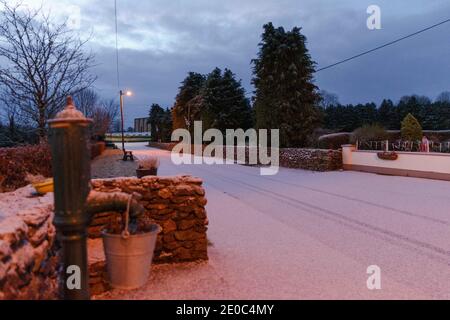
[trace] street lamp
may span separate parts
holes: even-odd
[[[124,91],[121,90],[119,91],[120,95],[120,102],[121,122],[121,135],[122,143],[123,157],[123,161],[127,161],[128,158],[130,158],[130,160],[134,160],[131,152],[127,152],[125,149],[124,140],[124,123],[123,104],[123,96],[131,96],[132,94],[132,92],[128,90],[124,92]]]

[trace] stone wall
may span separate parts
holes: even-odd
[[[53,198],[51,194],[43,197],[28,198],[32,190],[30,185],[10,193],[2,194],[0,198],[0,299],[57,299],[57,261],[55,241],[55,229],[52,223],[53,215]]]
[[[53,217],[53,193],[40,197],[32,196],[33,189],[30,185],[12,192],[0,194],[0,299],[57,299],[58,244],[55,240],[56,231],[52,223]],[[154,255],[154,262],[176,262],[208,259],[206,231],[208,222],[205,209],[206,199],[201,179],[189,176],[157,177],[148,176],[141,179],[131,178],[98,179],[91,182],[94,190],[108,192],[119,191],[129,193],[135,193],[146,210],[142,218],[142,223],[157,223],[163,228],[158,237]],[[98,294],[109,289],[106,279],[105,261],[96,261],[92,263],[90,258],[89,267],[91,294]],[[96,214],[89,229],[89,237],[94,238],[100,237],[100,230],[112,219],[120,217],[116,212]]]
[[[342,150],[322,149],[292,148],[279,148],[279,163],[280,167],[297,168],[316,171],[330,171],[342,169]],[[177,143],[170,143],[150,142],[149,146],[171,151],[176,144]],[[233,155],[227,155],[225,146],[223,149],[223,157],[232,159]],[[249,148],[245,146],[245,152],[246,162],[248,162]],[[236,161],[237,153],[237,147],[234,147],[234,159]],[[191,152],[194,153],[194,146],[191,146]],[[206,145],[202,145],[203,150]]]
[[[170,177],[148,176],[140,179],[135,177],[127,178],[100,179],[92,181],[93,189],[97,191],[108,192],[118,191],[138,194],[139,201],[146,210],[142,218],[145,223],[157,223],[163,228],[158,237],[154,255],[154,262],[175,262],[207,259],[207,241],[206,237],[207,225],[207,220],[205,207],[206,203],[205,192],[203,188],[201,179],[189,176],[178,176]],[[94,216],[89,232],[91,238],[99,237],[101,229],[113,219],[117,218],[117,213],[102,213]]]
[[[134,177],[128,178],[97,179],[92,181],[93,190],[104,192],[123,192],[135,195],[135,199],[146,209],[143,215],[139,220],[143,224],[156,223],[161,226],[162,230],[158,236],[153,259],[153,263],[169,263],[200,260],[207,260],[207,239],[206,234],[208,222],[205,207],[206,203],[205,192],[203,188],[201,179],[189,176],[176,176],[170,177],[148,176],[140,179]],[[100,294],[110,289],[105,268],[105,261],[101,259],[89,263],[89,269],[90,277],[89,281],[92,295]],[[102,212],[94,216],[88,231],[89,236],[92,240],[101,237],[101,230],[110,224],[114,225],[121,221],[121,215],[116,212]],[[94,245],[88,248],[93,249]]]
[[[175,142],[170,142],[166,143],[162,142],[157,142],[149,141],[148,146],[160,149],[171,151],[173,148],[177,143]]]
[[[309,149],[292,148],[282,148],[280,151],[280,167],[298,168],[316,171],[330,171],[342,169],[342,150]]]

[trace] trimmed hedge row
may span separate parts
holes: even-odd
[[[45,177],[51,177],[52,175],[50,146],[46,143],[42,143],[35,145],[30,145],[8,148],[0,148],[0,192],[4,192],[11,191],[29,184],[29,183],[26,179],[27,174],[37,175],[41,175]],[[91,144],[91,160],[102,154],[105,149],[105,142],[96,142]]]
[[[336,150],[340,148],[341,148],[341,146],[345,144],[349,144],[351,139],[352,133],[347,132],[343,132],[339,133],[336,133],[324,135],[318,138],[318,147],[321,149],[331,149]]]
[[[106,148],[106,143],[102,141],[98,142],[92,142],[91,145],[91,159],[93,159],[102,154]]]
[[[323,149],[331,149],[335,150],[340,149],[342,145],[352,143],[352,132],[338,132],[340,133],[335,133],[323,135],[318,138],[318,148]],[[450,141],[450,130],[423,130],[423,134],[427,136],[430,141],[439,142],[443,142]],[[387,130],[387,140],[391,141],[401,140],[401,134],[400,130]]]
[[[24,186],[29,183],[25,180],[27,173],[48,177],[52,176],[51,167],[51,157],[50,148],[47,143],[43,143],[36,145],[31,145],[9,148],[0,148],[0,192],[10,191]]]

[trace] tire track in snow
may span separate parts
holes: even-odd
[[[251,191],[263,194],[275,200],[283,202],[297,209],[300,209],[314,215],[319,215],[323,218],[345,225],[360,232],[370,230],[372,234],[382,235],[384,239],[389,238],[402,241],[409,244],[415,251],[418,247],[429,250],[440,255],[450,257],[450,251],[440,247],[391,231],[367,223],[348,217],[343,214],[326,209],[276,192],[247,183],[238,179],[233,179],[226,175],[207,169],[205,164],[200,167],[192,166],[193,168],[208,172],[215,178],[223,181],[227,181],[232,184],[237,183]],[[289,185],[291,184],[295,187],[302,188],[315,192],[322,193],[352,201],[358,202],[399,213],[446,225],[450,225],[447,221],[431,218],[406,211],[393,208],[386,206],[376,204],[369,201],[361,200],[322,190],[308,187],[287,182],[283,182],[277,179],[269,178],[266,176],[257,176],[261,179],[266,179],[271,180]],[[233,170],[245,175],[256,176],[239,169],[237,164],[234,164]],[[230,193],[226,193],[230,196],[244,202],[244,200],[235,195],[233,197]],[[209,183],[219,190],[224,189],[219,186],[214,186],[214,183]],[[445,264],[449,264],[446,260]]]
[[[408,243],[413,246],[423,248],[447,257],[450,257],[450,251],[440,247],[418,240],[411,238],[395,232],[384,229],[346,216],[340,213],[329,210],[291,197],[269,190],[249,184],[240,180],[231,178],[215,172],[203,168],[201,169],[207,171],[215,175],[220,175],[222,180],[232,183],[237,183],[245,187],[250,190],[264,194],[276,200],[282,200],[289,205],[296,208],[305,210],[305,207],[311,209],[318,211],[320,215],[327,218],[331,217],[340,222],[345,222],[346,225],[351,224],[352,226],[356,225],[380,234]],[[306,210],[311,213],[313,212]]]
[[[445,220],[430,217],[399,209],[384,205],[361,199],[355,198],[332,192],[310,187],[300,184],[293,183],[280,180],[268,177],[267,176],[263,177],[259,175],[254,175],[249,173],[242,170],[236,170],[240,172],[239,173],[259,178],[264,180],[268,180],[283,184],[300,188],[323,194],[329,195],[343,199],[352,201],[357,202],[371,206],[376,208],[388,210],[398,214],[401,214],[417,218],[448,226],[450,226],[450,222]]]

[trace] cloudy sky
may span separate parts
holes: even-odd
[[[131,124],[133,117],[146,116],[150,103],[158,103],[165,107],[172,106],[179,85],[188,71],[207,73],[215,67],[229,68],[241,79],[249,95],[252,93],[250,60],[255,57],[263,24],[269,21],[289,29],[299,25],[307,39],[311,55],[319,68],[450,18],[450,0],[170,0],[117,0],[120,58],[120,87],[133,90],[134,96],[126,98],[126,110],[127,124]],[[354,103],[372,101],[378,102],[385,97],[397,100],[403,95],[412,93],[428,95],[433,98],[439,93],[450,89],[450,22],[439,27],[366,56],[316,74],[316,83],[320,88],[337,94],[341,103]],[[78,33],[83,37],[91,33],[90,49],[95,53],[98,65],[93,71],[99,76],[95,87],[103,97],[117,96],[118,86],[116,77],[115,48],[114,0],[21,0],[32,7],[41,4],[59,18],[80,13]],[[378,5],[381,10],[381,30],[369,30],[366,25],[368,15],[366,11],[369,5]]]

